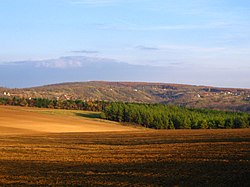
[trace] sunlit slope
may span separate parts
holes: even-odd
[[[117,101],[124,102],[154,103],[163,103],[198,108],[204,108],[224,110],[237,111],[250,112],[250,89],[230,88],[222,88],[206,86],[199,86],[178,84],[158,83],[136,82],[116,82],[94,81],[88,82],[76,82],[56,84],[44,86],[22,89],[14,89],[0,88],[0,97],[5,97],[9,98],[9,96],[4,95],[4,92],[13,97],[38,98],[61,99],[59,100],[67,99],[78,100],[76,99],[87,100]]]
[[[117,123],[84,117],[90,115],[85,112],[79,111],[53,110],[47,109],[26,108],[16,107],[12,107],[0,106],[0,134],[13,134],[51,133],[79,132],[97,132],[120,131],[132,131],[136,130],[135,128],[123,126]]]

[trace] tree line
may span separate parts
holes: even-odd
[[[148,128],[161,129],[205,129],[209,128],[213,129],[220,128],[248,128],[250,125],[250,114],[241,112],[230,112],[206,109],[195,109],[177,106],[173,106],[161,104],[150,104],[128,103],[116,102],[94,101],[70,100],[53,100],[42,98],[29,98],[31,99],[15,97],[11,98],[0,98],[0,105],[8,105],[32,107],[60,109],[82,110],[97,111],[102,112],[101,117],[104,119],[121,122],[134,123]]]
[[[78,110],[98,111],[103,111],[104,109],[109,103],[104,101],[94,101],[70,100],[53,100],[45,98],[27,98],[13,97],[11,98],[0,98],[0,105],[11,105],[15,106],[34,107],[44,108],[59,109]]]
[[[193,109],[184,107],[164,105],[162,104],[149,104],[127,103],[112,103],[104,109],[105,118],[111,120],[121,122],[125,122],[138,124],[148,128],[161,129],[205,129],[209,128],[213,129],[222,128],[246,128],[250,126],[250,114],[246,113],[238,112],[229,112],[221,111],[206,109]]]

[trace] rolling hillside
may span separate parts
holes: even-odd
[[[118,123],[103,120],[95,119],[88,117],[91,113],[91,112],[80,111],[60,110],[45,109],[33,108],[25,108],[4,106],[0,106],[0,135],[28,134],[52,133],[87,132],[105,132],[128,131],[136,131],[136,128],[126,126],[118,125]]]
[[[250,111],[250,89],[224,88],[220,88],[204,86],[198,86],[177,84],[157,83],[135,82],[114,82],[92,81],[90,82],[79,82],[55,84],[45,86],[21,89],[12,89],[0,88],[0,97],[11,97],[16,96],[28,98],[36,98],[62,99],[68,99],[95,100],[116,101],[131,102],[154,103],[162,103],[178,105],[191,107],[206,108],[227,110]]]

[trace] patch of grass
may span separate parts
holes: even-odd
[[[56,109],[44,109],[37,108],[33,109],[29,109],[28,111],[44,114],[52,115],[69,116],[73,116],[89,118],[96,119],[96,118],[100,118],[101,113],[99,112],[86,111],[78,110],[72,110]]]
[[[86,112],[82,113],[81,111],[81,113],[77,112],[75,112],[76,117],[77,116],[89,118],[92,118],[96,119],[96,118],[100,119],[101,117],[101,113],[95,112],[97,113],[90,112]]]

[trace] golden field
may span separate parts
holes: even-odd
[[[48,109],[30,108],[18,107],[4,106],[0,106],[0,134],[22,134],[47,133],[80,132],[95,132],[118,131],[133,131],[137,129],[129,127],[122,126],[117,123],[98,119],[94,118],[88,118],[96,115],[99,113],[70,110],[56,110]]]
[[[86,112],[12,107],[0,106],[0,186],[250,186],[250,129],[210,130],[150,130],[125,126],[115,123],[87,117],[94,117],[97,113]]]

